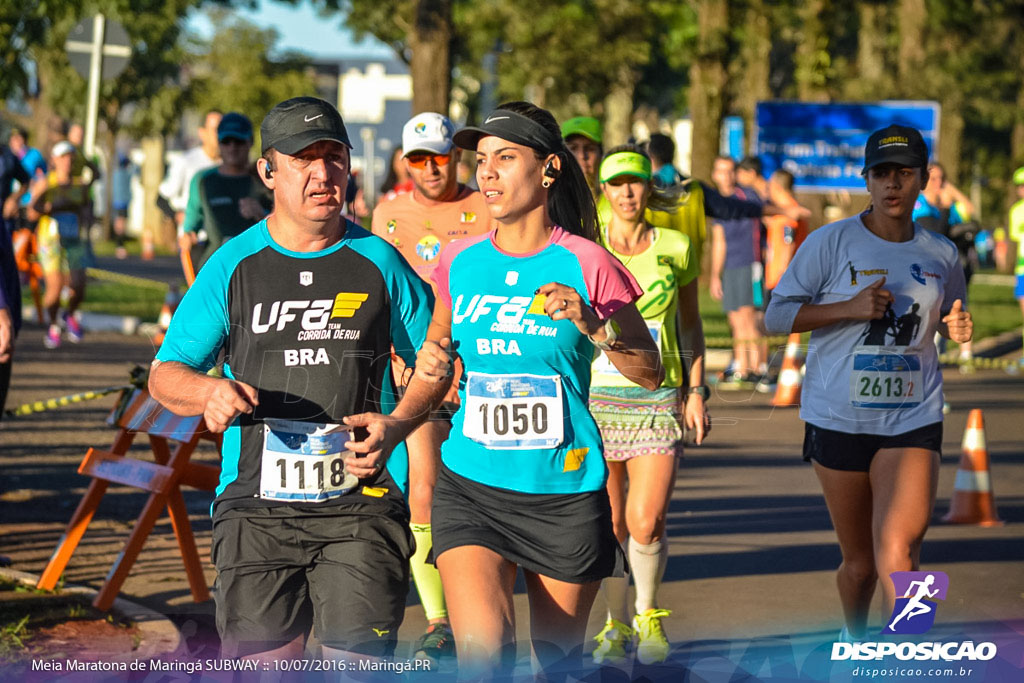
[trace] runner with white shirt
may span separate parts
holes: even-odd
[[[775,289],[765,319],[770,333],[811,332],[800,414],[805,423],[804,460],[813,461],[844,556],[836,577],[846,619],[841,639],[864,637],[871,598],[879,578],[884,595],[884,619],[891,615],[896,594],[890,573],[918,569],[920,549],[934,503],[942,435],[942,378],[933,337],[936,331],[959,343],[972,338],[971,316],[965,309],[965,281],[954,243],[913,223],[913,206],[927,178],[928,149],[919,131],[896,124],[872,133],[867,142],[864,174],[872,205],[862,214],[812,231]]]

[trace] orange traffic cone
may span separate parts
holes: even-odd
[[[1004,525],[1003,521],[998,519],[992,490],[982,411],[974,408],[970,413],[962,444],[962,457],[958,468],[949,512],[942,518],[943,522],[957,524],[971,524],[986,527]]]
[[[777,391],[771,403],[775,406],[799,406],[803,376],[801,370],[804,360],[804,354],[799,333],[793,333],[788,338],[781,369],[779,373]]]
[[[159,331],[153,338],[153,342],[157,345],[161,344],[169,327],[174,312],[180,302],[181,297],[176,287],[172,285],[169,288],[160,312],[157,323],[159,327]]]

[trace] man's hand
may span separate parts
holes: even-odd
[[[2,214],[3,218],[8,219],[15,217],[17,214],[19,203],[19,195],[12,195],[3,203]]]
[[[223,433],[240,414],[251,414],[258,403],[258,394],[256,389],[250,385],[234,380],[219,378],[208,396],[203,414],[208,430],[214,433]]]
[[[0,307],[0,363],[6,363],[11,361],[14,348],[14,336],[13,321],[8,308],[4,307]]]
[[[362,441],[347,441],[344,447],[352,452],[344,458],[346,470],[361,479],[375,476],[382,470],[397,442],[391,436],[398,424],[397,420],[383,414],[368,412],[342,418],[343,422],[350,427],[366,427],[367,437]]]
[[[196,233],[192,232],[184,232],[178,237],[179,249],[182,251],[190,251],[193,246],[198,242],[198,237]]]
[[[874,320],[879,319],[883,316],[888,305],[895,301],[891,291],[882,288],[887,278],[883,276],[878,280],[868,285],[847,302],[847,318],[855,320]]]
[[[948,331],[950,340],[960,343],[965,343],[971,340],[973,333],[973,321],[969,312],[962,310],[962,300],[958,299],[954,301],[952,308],[948,314],[942,318],[941,322],[946,324]]]
[[[723,287],[721,278],[716,276],[712,276],[709,283],[710,294],[714,300],[721,301],[723,297]]]

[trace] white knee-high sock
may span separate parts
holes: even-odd
[[[629,541],[629,561],[636,590],[636,599],[635,606],[637,614],[656,607],[656,595],[666,568],[668,555],[667,545],[660,539],[650,544],[641,544],[631,537]]]
[[[608,577],[603,580],[601,589],[607,604],[608,618],[616,620],[629,626],[630,620],[628,613],[628,591],[629,579],[628,575],[621,577]]]

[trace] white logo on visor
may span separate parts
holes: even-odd
[[[505,120],[511,118],[507,116],[492,116],[485,120],[484,123],[485,125],[498,120]]]
[[[304,116],[304,121],[308,123],[313,121],[323,116],[323,114],[319,114],[313,117],[308,117]]]
[[[310,271],[302,271],[299,275],[299,281],[300,285],[304,286],[308,286],[312,285],[313,281],[313,273]]]

